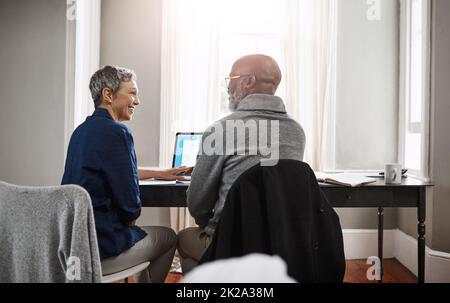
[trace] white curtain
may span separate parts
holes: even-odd
[[[193,0],[189,1],[177,0],[163,0],[162,49],[161,98],[160,161],[160,167],[171,167],[175,136],[177,132],[201,132],[211,123],[215,120],[220,109],[220,103],[208,102],[220,99],[220,87],[214,84],[219,83],[220,72],[218,70],[218,50],[219,52],[215,16],[220,12],[217,8],[217,1],[203,0]],[[189,214],[187,208],[175,208],[170,211],[171,227],[177,231],[196,225],[193,219]]]
[[[336,0],[248,0],[242,3],[237,0],[163,0],[162,48],[160,166],[167,167],[171,165],[175,134],[180,131],[202,131],[210,124],[224,115],[224,102],[227,93],[221,84],[222,78],[228,74],[234,60],[241,56],[253,53],[264,53],[272,56],[280,63],[284,78],[278,93],[285,101],[289,114],[304,127],[307,137],[305,159],[315,170],[334,167],[334,108],[336,33]],[[171,225],[177,231],[195,224],[185,208],[171,210]]]
[[[336,56],[337,5],[336,0],[287,0],[286,4],[287,18],[286,23],[284,45],[286,68],[285,76],[286,86],[286,97],[285,101],[288,113],[302,125],[306,134],[306,147],[304,160],[315,170],[334,169],[335,143],[335,90]]]
[[[89,89],[89,83],[91,75],[99,68],[100,54],[100,33],[101,11],[101,0],[67,0],[67,9],[66,16],[67,20],[66,37],[66,88],[65,149],[67,149],[69,140],[75,128],[85,121],[86,117],[93,112],[94,106]]]

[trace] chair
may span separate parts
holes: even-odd
[[[91,201],[89,194],[81,187],[74,185],[70,185],[50,187],[37,187],[19,186],[0,182],[0,283],[10,282],[61,283],[65,282],[106,283],[122,280],[141,271],[149,266],[149,261],[113,274],[102,276],[100,260]]]
[[[314,173],[306,163],[293,160],[280,160],[276,166],[263,166],[257,165],[243,173],[230,188],[221,216],[210,245],[201,259],[200,264],[222,259],[234,258],[256,253],[279,256],[286,262],[289,276],[300,282],[327,282],[338,283],[343,281],[345,270],[345,261],[342,232],[338,216],[326,199],[319,187]]]
[[[150,262],[144,262],[133,267],[116,273],[102,276],[102,283],[110,283],[118,281],[125,280],[125,283],[128,283],[128,277],[132,276],[142,271],[147,268],[150,264]]]

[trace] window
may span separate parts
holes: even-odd
[[[267,0],[250,0],[246,1],[232,0],[228,0],[224,8],[225,13],[221,14],[220,30],[221,36],[220,43],[221,55],[220,74],[228,76],[232,63],[243,54],[260,53],[269,54],[277,60],[284,76],[283,35],[283,7],[279,1]],[[228,111],[228,100],[227,87],[222,80],[221,93],[221,115],[225,115]],[[280,97],[284,98],[284,82],[282,82],[277,92]],[[247,13],[253,11],[256,18],[249,18]],[[242,8],[238,10],[234,9],[240,6]],[[228,17],[233,16],[233,22]]]
[[[180,23],[184,33],[180,38],[181,57],[180,76],[181,94],[185,99],[185,107],[190,107],[194,105],[202,107],[208,107],[207,100],[211,95],[205,88],[209,86],[209,81],[217,82],[217,86],[209,88],[220,101],[219,108],[212,110],[218,115],[213,118],[215,119],[229,115],[227,87],[223,78],[229,75],[231,66],[235,60],[245,54],[261,53],[270,55],[276,59],[284,75],[283,30],[283,13],[284,6],[277,1],[271,0],[248,0],[244,1],[234,0],[222,1],[198,0],[196,1],[180,1]],[[285,86],[283,82],[278,89],[278,96],[284,97]],[[200,131],[205,125],[194,128]],[[204,91],[203,95],[199,97],[199,92]],[[203,119],[198,115],[198,122]],[[190,109],[186,108],[185,113]],[[197,60],[192,60],[193,56]]]
[[[200,0],[164,0],[163,5],[161,107],[161,155],[169,154],[168,150],[172,149],[174,133],[178,131],[201,132],[210,124],[228,114],[228,96],[224,78],[229,75],[233,62],[241,56],[249,54],[265,54],[274,58],[280,66],[283,78],[276,94],[283,99],[289,114],[303,126],[307,136],[313,144],[307,145],[305,153],[305,162],[318,169],[334,159],[334,132],[334,120],[329,117],[334,117],[334,97],[337,8],[335,0]],[[163,165],[171,159],[165,158],[160,161]]]
[[[429,37],[429,26],[428,22],[429,4],[429,0],[404,0],[402,3],[402,68],[402,90],[400,96],[400,148],[400,153],[399,157],[402,161],[405,168],[409,169],[411,173],[421,177],[428,178],[428,144],[429,120],[428,116],[429,108]]]

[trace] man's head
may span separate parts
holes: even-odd
[[[100,107],[107,109],[113,118],[118,121],[124,121],[131,120],[136,106],[140,104],[140,101],[138,97],[138,88],[136,82],[136,76],[133,71],[125,68],[110,66],[105,66],[97,71],[91,78],[89,87],[96,108]]]
[[[265,94],[274,95],[282,78],[281,71],[276,61],[271,57],[264,55],[248,55],[237,60],[233,65],[229,77],[228,93],[229,95],[229,107],[231,111],[235,111],[240,101],[249,95],[254,94]]]

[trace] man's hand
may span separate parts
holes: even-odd
[[[127,224],[128,227],[132,227],[136,225],[136,220],[134,220],[128,223]]]

